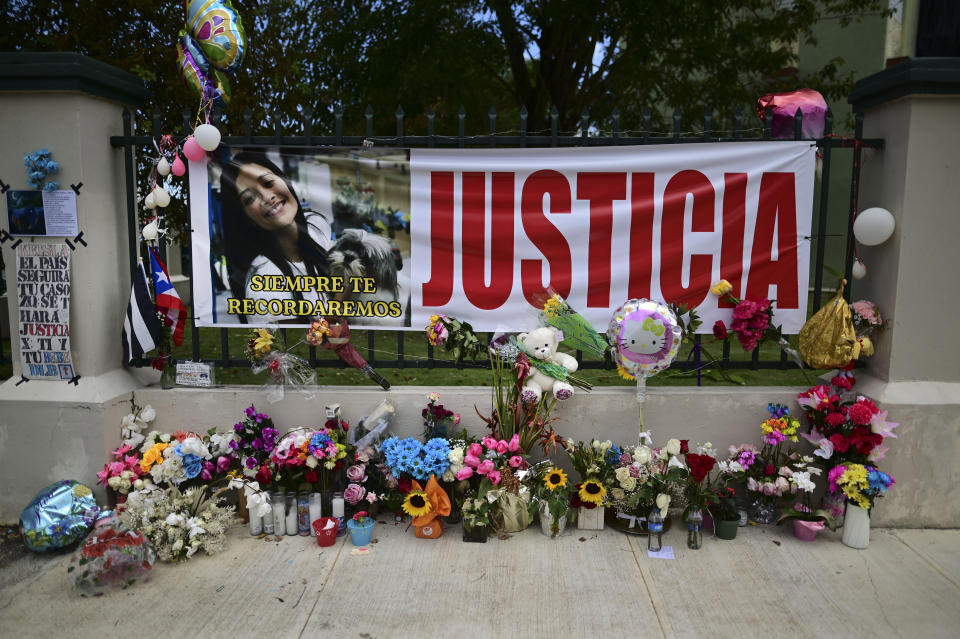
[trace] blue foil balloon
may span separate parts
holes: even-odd
[[[239,15],[232,5],[231,0],[190,0],[187,11],[187,27],[200,46],[210,64],[219,69],[231,73],[239,69],[242,64],[246,46],[246,36]]]
[[[20,530],[26,546],[35,552],[44,552],[65,547],[83,538],[89,531],[101,513],[100,509],[90,488],[74,480],[61,480],[40,491],[27,507],[22,511],[20,518]]]

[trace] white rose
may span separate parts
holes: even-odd
[[[650,448],[646,446],[639,446],[634,449],[632,457],[634,461],[641,464],[645,464],[649,463],[652,457]]]
[[[611,495],[614,500],[621,500],[625,498],[625,493],[623,489],[619,488],[611,488]]]
[[[138,416],[138,419],[144,422],[149,422],[153,421],[156,417],[156,412],[149,403],[141,410]]]
[[[177,541],[173,544],[172,549],[175,552],[179,552],[183,547],[184,543],[182,539],[177,539]]]
[[[667,494],[662,493],[657,495],[656,501],[656,505],[660,510],[662,515],[665,516],[670,504],[671,500],[671,496]]]
[[[312,469],[317,467],[319,461],[312,455],[308,455],[305,463],[307,467]]]
[[[620,467],[616,469],[615,474],[617,481],[622,485],[625,479],[630,478],[629,469],[626,467]]]
[[[676,439],[669,439],[665,448],[669,455],[680,455],[681,445],[680,440]]]
[[[447,467],[449,468],[442,474],[441,481],[446,482],[452,482],[456,479],[456,475],[451,469],[451,467]]]
[[[637,484],[637,480],[631,476],[628,476],[624,479],[620,480],[620,485],[624,490],[628,491],[632,491],[636,488]]]
[[[121,483],[121,477],[117,476],[113,476],[108,479],[107,483],[110,488],[117,490]]]
[[[457,465],[461,465],[464,460],[464,452],[462,448],[456,447],[458,448],[451,449],[448,455],[448,459],[452,464]]]

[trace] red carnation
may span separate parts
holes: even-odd
[[[309,470],[305,472],[305,482],[312,484],[319,482],[319,473],[315,470]]]
[[[716,339],[723,340],[727,338],[727,329],[723,321],[719,320],[714,323],[713,329],[713,333]]]
[[[689,451],[689,440],[685,439],[680,439],[680,453],[686,455]]]
[[[765,467],[765,476],[771,476],[775,474],[776,470],[776,468],[771,464],[767,464]]]
[[[833,386],[847,390],[851,390],[855,382],[854,382],[853,378],[841,374],[833,377],[830,382]]]
[[[847,438],[839,434],[834,434],[829,437],[829,441],[833,444],[835,452],[844,453],[848,452],[852,442]]]
[[[407,478],[403,478],[398,480],[398,491],[403,494],[408,494],[412,488],[412,484],[411,480]]]
[[[862,426],[869,425],[873,417],[873,413],[870,408],[863,404],[858,402],[858,403],[851,405],[848,410],[848,414],[851,420],[855,425]]]
[[[272,483],[272,476],[270,468],[265,464],[260,468],[256,474],[255,479],[262,485],[268,485]]]

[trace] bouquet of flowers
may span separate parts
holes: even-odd
[[[443,438],[432,438],[424,444],[414,438],[403,438],[391,437],[383,441],[381,450],[391,475],[398,480],[410,478],[425,482],[432,475],[439,477],[445,473],[450,464],[449,457],[450,449],[449,442]]]
[[[233,463],[233,456],[220,456],[215,463],[206,437],[200,435],[178,431],[172,435],[153,431],[146,436],[141,448],[143,453],[140,462],[141,475],[149,474],[154,484],[178,486],[189,480],[195,480],[194,484],[212,481],[215,473],[225,473]]]
[[[422,416],[424,420],[424,438],[427,440],[434,438],[449,438],[449,427],[458,425],[460,422],[460,415],[444,408],[439,402],[440,397],[438,393],[429,393],[427,396],[428,401],[427,405],[422,411]]]
[[[609,440],[602,442],[595,439],[589,444],[568,439],[566,443],[566,449],[572,464],[582,482],[576,485],[577,493],[573,496],[571,505],[576,508],[581,507],[591,509],[605,505],[607,497],[607,485],[612,483],[613,471],[607,459],[619,459],[623,452]]]
[[[452,352],[455,361],[460,362],[465,358],[476,359],[484,350],[483,342],[477,337],[470,324],[441,314],[435,314],[430,317],[426,332],[428,343],[432,346],[443,346],[447,352]]]
[[[684,512],[685,516],[691,512],[704,510],[709,507],[711,491],[709,475],[716,465],[716,461],[709,443],[699,448],[697,453],[687,452],[685,456],[686,462],[689,468],[688,478],[685,489],[685,494],[687,505]]]
[[[883,443],[885,438],[897,436],[892,432],[899,424],[886,421],[887,411],[882,411],[868,398],[861,396],[852,401],[844,401],[829,387],[821,385],[812,388],[798,396],[798,402],[804,410],[810,425],[810,434],[803,436],[818,447],[814,455],[821,458],[827,468],[848,462],[863,464],[883,459],[888,449]]]
[[[115,460],[104,466],[103,471],[97,473],[98,484],[105,484],[119,495],[126,496],[134,487],[134,483],[141,476],[140,459],[137,454],[127,455],[132,450],[129,445],[125,444],[111,452]]]
[[[516,532],[527,527],[532,521],[528,513],[531,496],[527,483],[530,473],[526,455],[521,447],[519,435],[515,434],[509,440],[486,437],[479,442],[467,442],[462,466],[455,476],[457,480],[469,484],[463,494],[479,494],[481,484],[488,487],[487,498],[492,504],[491,514],[494,527],[497,531]]]
[[[874,303],[867,300],[860,300],[850,304],[851,316],[856,336],[860,346],[860,355],[871,356],[875,353],[872,339],[873,334],[880,331],[884,324],[879,311]]]
[[[214,554],[223,550],[227,530],[233,518],[233,509],[219,505],[224,488],[208,496],[206,487],[193,487],[182,493],[172,486],[166,490],[135,491],[130,494],[126,508],[119,515],[120,524],[127,530],[139,531],[149,538],[161,560],[174,562],[185,561],[201,550],[209,554]]]
[[[126,445],[133,449],[140,447],[146,437],[140,433],[156,418],[156,411],[149,405],[144,406],[142,409],[131,399],[131,412],[123,417],[121,424],[121,434],[122,444]]]
[[[831,494],[841,492],[851,501],[865,510],[870,510],[873,506],[876,499],[884,495],[895,481],[893,477],[874,467],[861,464],[851,463],[836,466],[828,472],[829,489]]]
[[[792,508],[784,509],[777,523],[789,520],[804,521],[812,524],[820,523],[816,530],[821,530],[825,525],[832,530],[836,529],[835,521],[831,513],[824,509],[814,509],[811,502],[813,493],[817,487],[812,477],[822,475],[822,470],[813,464],[814,458],[807,456],[803,456],[786,466],[789,471],[786,475],[791,487],[791,493],[800,495],[800,501],[796,502]]]
[[[279,433],[268,415],[256,412],[256,408],[252,405],[244,411],[244,418],[233,426],[234,435],[227,444],[235,453],[239,461],[243,475],[249,478],[255,478],[258,482],[266,485],[272,482],[272,472],[270,466],[270,459],[279,438]]]
[[[551,536],[556,537],[562,530],[560,523],[569,516],[571,509],[571,500],[575,490],[568,480],[566,473],[561,469],[553,466],[551,462],[545,461],[535,467],[533,473],[534,479],[530,509],[531,518],[537,511],[548,513],[551,521]]]
[[[478,486],[476,495],[467,497],[464,501],[461,508],[464,529],[466,533],[481,531],[485,534],[486,529],[491,525],[491,503],[487,498],[488,491],[491,487],[489,480],[482,480]]]
[[[135,583],[136,579],[148,575],[155,561],[156,554],[149,540],[139,531],[122,531],[112,526],[102,526],[98,525],[73,554],[70,565],[67,570],[75,586],[85,595],[89,593],[95,596],[102,595],[105,588],[125,588]]]
[[[258,328],[252,330],[248,343],[247,354],[253,374],[267,372],[270,380],[262,389],[266,391],[268,401],[274,403],[283,399],[285,387],[301,388],[315,384],[316,374],[307,361],[287,351],[285,347],[275,339],[274,333],[268,329]],[[307,333],[315,332],[314,326]],[[307,392],[308,397],[312,397],[312,393]]]
[[[616,511],[618,518],[628,520],[631,528],[635,526],[638,519],[642,520],[657,506],[665,517],[670,504],[675,500],[680,501],[687,472],[680,455],[687,452],[686,440],[671,439],[665,447],[652,447],[648,432],[643,434],[643,443],[631,449],[623,450],[613,445],[604,459],[613,472],[612,486],[608,494],[608,505]]]
[[[324,428],[317,429],[303,428],[294,429],[282,437],[271,454],[270,461],[274,474],[272,481],[279,483],[288,490],[295,490],[302,484],[317,485],[321,491],[330,490],[331,478],[343,465],[348,453],[345,434],[335,420],[328,420]]]

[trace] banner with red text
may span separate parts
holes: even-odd
[[[630,298],[646,298],[696,306],[707,334],[716,320],[730,321],[733,308],[710,294],[710,286],[721,278],[730,281],[736,298],[775,298],[775,321],[788,333],[797,333],[806,319],[815,147],[811,142],[766,141],[757,142],[548,149],[293,149],[225,150],[208,164],[191,164],[190,180],[193,245],[195,316],[201,326],[266,325],[277,321],[307,325],[312,314],[346,316],[354,327],[423,329],[432,314],[441,313],[469,322],[477,331],[520,330],[534,327],[545,288],[559,293],[602,333],[614,309]]]

